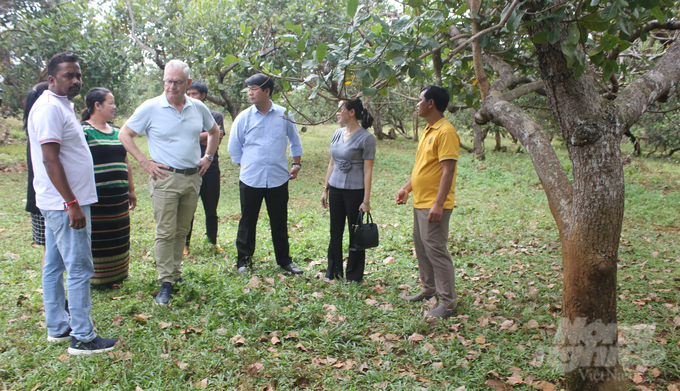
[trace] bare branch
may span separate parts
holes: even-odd
[[[664,114],[675,111],[680,110],[680,106],[678,106],[676,107],[671,109],[665,110],[647,110],[646,113]]]
[[[135,42],[143,48],[146,51],[154,56],[154,61],[160,69],[164,69],[165,63],[160,57],[160,50],[155,50],[143,42],[137,37],[136,33],[136,29],[134,15],[133,10],[130,3],[130,0],[125,0],[130,20],[130,27],[131,35]]]
[[[645,24],[639,29],[633,32],[629,37],[627,41],[629,42],[633,42],[639,38],[642,34],[654,30],[658,29],[673,30],[680,30],[680,21],[674,20],[670,20],[664,23],[660,23],[657,19],[649,22]],[[608,54],[607,58],[611,60],[616,59],[619,55],[622,50],[618,46]]]

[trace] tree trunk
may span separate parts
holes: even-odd
[[[621,136],[635,123],[650,105],[676,87],[680,79],[680,41],[674,41],[656,63],[653,69],[627,85],[613,101],[607,101],[600,96],[592,70],[587,65],[583,74],[576,78],[574,69],[567,66],[560,42],[566,40],[569,28],[568,21],[556,26],[544,19],[528,25],[528,35],[533,39],[537,33],[554,30],[559,26],[561,33],[560,41],[553,44],[534,44],[535,53],[548,100],[566,143],[573,170],[573,185],[568,179],[543,129],[517,106],[509,102],[511,93],[502,93],[500,88],[491,93],[476,116],[477,123],[493,122],[508,129],[526,148],[546,193],[550,208],[560,233],[564,275],[560,357],[565,373],[565,386],[568,391],[626,391],[626,377],[618,357],[617,342],[616,286],[618,251],[624,208],[624,179],[620,148]],[[530,23],[535,16],[526,16]]]
[[[617,340],[616,284],[618,251],[624,208],[624,179],[620,148],[622,133],[615,108],[600,96],[593,73],[588,67],[578,79],[574,77],[575,68],[569,68],[559,42],[554,45],[546,44],[535,44],[538,66],[544,82],[548,100],[566,143],[572,165],[573,179],[572,205],[568,223],[560,230],[564,280],[563,284],[562,351],[570,352],[569,360],[565,364],[565,380],[567,390],[625,390],[625,377],[618,359]],[[563,35],[567,34],[568,25],[541,25],[527,27],[531,37],[547,28],[563,28]],[[603,358],[601,353],[594,355],[598,348],[613,356]],[[596,328],[597,334],[586,336],[589,328]]]
[[[374,116],[374,119],[373,124],[374,134],[377,140],[382,140],[386,138],[386,136],[383,132],[383,128],[381,120],[381,116],[379,112],[373,112]]]
[[[497,152],[502,150],[501,143],[501,138],[500,131],[496,129],[495,132],[495,146],[493,151]]]
[[[473,135],[473,144],[475,156],[478,160],[485,160],[484,133],[481,125],[477,124],[475,120],[476,111],[471,107],[470,111],[472,119]]]

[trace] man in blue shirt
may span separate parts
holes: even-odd
[[[187,64],[178,60],[171,60],[165,65],[163,82],[165,87],[163,95],[148,100],[138,107],[120,131],[119,138],[126,149],[150,175],[150,190],[156,224],[155,254],[158,277],[161,287],[155,301],[159,305],[167,305],[174,291],[173,284],[183,282],[181,271],[184,245],[197,204],[202,177],[209,167],[219,143],[219,129],[208,108],[201,102],[186,95],[187,87],[191,85],[190,70]],[[147,158],[135,143],[133,137],[146,133],[151,159]],[[208,132],[206,153],[202,156],[199,142],[203,129]]]
[[[232,126],[228,149],[233,162],[240,166],[240,187],[241,215],[238,230],[236,244],[238,255],[237,262],[238,274],[244,274],[252,265],[252,258],[255,249],[257,221],[263,198],[267,206],[276,261],[281,268],[291,273],[298,274],[303,273],[292,261],[289,251],[287,218],[288,188],[288,180],[296,178],[301,167],[302,146],[298,131],[291,118],[287,116],[284,108],[273,103],[271,99],[274,84],[271,78],[263,74],[256,74],[246,80],[248,98],[253,105],[238,115]],[[289,143],[293,161],[292,168],[288,170],[286,150]]]

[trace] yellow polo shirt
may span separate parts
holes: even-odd
[[[433,125],[425,128],[420,137],[414,166],[411,178],[413,197],[413,207],[419,209],[428,209],[432,207],[436,199],[443,171],[440,162],[444,160],[452,159],[457,161],[459,153],[460,142],[459,137],[454,127],[446,118],[442,118]],[[456,164],[450,190],[443,207],[445,209],[453,209],[454,205],[456,176],[458,168]]]

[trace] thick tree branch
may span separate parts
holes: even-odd
[[[477,81],[477,85],[480,91],[482,101],[485,100],[490,90],[490,87],[486,73],[484,70],[484,66],[482,58],[482,51],[478,40],[472,41],[473,55],[473,62],[475,74]],[[481,4],[480,0],[467,0],[468,6],[472,12],[471,15],[471,22],[473,35],[479,32],[479,20],[475,17],[479,12]]]
[[[550,138],[538,123],[516,105],[501,99],[495,90],[487,99],[474,119],[481,125],[490,121],[508,130],[525,148],[533,164],[546,193],[550,209],[561,232],[568,223],[571,210],[573,188],[550,142]]]
[[[535,92],[541,95],[545,95],[544,84],[542,80],[541,80],[526,84],[512,90],[506,92],[501,95],[501,99],[505,100],[509,102],[522,96],[530,93]]]
[[[680,67],[677,66],[680,62],[680,40],[676,40],[669,47],[653,69],[644,74],[624,89],[613,102],[620,114],[621,118],[621,126],[620,130],[621,134],[637,121],[642,114],[646,111],[649,106],[661,97],[667,95],[671,88],[675,88],[680,81]]]
[[[206,95],[206,100],[207,100],[219,106],[225,107],[226,105],[227,107],[227,102],[223,100],[221,100],[216,97],[210,95]]]

